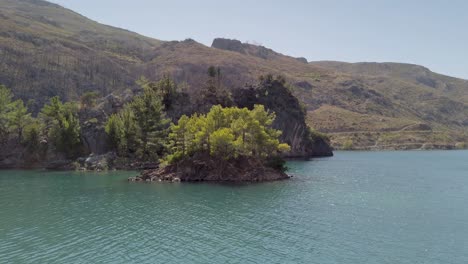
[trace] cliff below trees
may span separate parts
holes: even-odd
[[[290,145],[291,149],[284,157],[289,158],[306,158],[315,157],[332,156],[333,152],[327,137],[311,130],[306,123],[306,113],[305,109],[287,87],[285,80],[280,77],[274,80],[270,75],[261,80],[260,85],[246,87],[245,89],[238,89],[233,92],[233,99],[235,104],[239,107],[245,107],[252,109],[255,104],[260,104],[270,111],[276,113],[276,118],[273,124],[273,128],[282,131],[281,141]]]
[[[175,124],[170,127],[168,151],[160,169],[143,172],[140,177],[130,178],[129,181],[147,181],[152,182],[156,181],[175,182],[181,181],[194,182],[206,181],[211,182],[260,182],[287,179],[285,162],[279,155],[290,150],[290,146],[279,139],[282,132],[271,127],[276,116],[272,111],[267,111],[263,105],[255,105],[253,109],[233,107],[224,107],[216,105],[206,114],[195,114],[191,116],[182,116]]]

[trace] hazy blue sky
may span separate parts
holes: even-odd
[[[396,62],[414,63],[426,66],[434,71],[468,79],[468,1],[460,0],[405,0],[389,0],[385,1],[373,0],[291,0],[287,1],[271,0],[239,0],[235,1],[195,0],[191,1],[175,0],[52,0],[99,22],[127,29],[162,40],[182,40],[190,37],[209,46],[215,37],[233,38],[263,45],[285,54],[305,57],[309,60],[333,60],[353,62],[363,61]]]

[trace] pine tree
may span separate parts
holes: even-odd
[[[119,114],[114,114],[109,117],[109,118],[105,126],[105,130],[108,136],[108,139],[109,147],[117,151],[121,148],[123,138],[124,128],[123,120],[121,119]]]
[[[13,96],[11,93],[11,91],[4,86],[0,84],[0,143],[4,143],[8,138],[10,130],[9,128],[10,118],[10,114],[12,107],[12,100]]]
[[[135,115],[133,111],[129,105],[126,105],[121,112],[112,115],[106,123],[105,130],[108,136],[109,142],[110,147],[114,150],[121,156],[127,156],[132,153],[136,152],[137,146],[137,125],[135,119]]]
[[[138,126],[138,142],[139,146],[138,151],[140,158],[147,160],[155,160],[164,152],[164,143],[167,132],[167,124],[170,122],[165,118],[164,107],[161,100],[156,91],[145,87],[143,94],[136,97],[130,105],[135,115],[135,120]]]
[[[45,133],[58,151],[64,153],[69,158],[73,158],[80,154],[82,150],[81,133],[81,127],[77,113],[78,109],[77,105],[73,103],[62,103],[59,97],[54,97],[50,99],[49,104],[46,104],[41,111],[40,116],[45,125]]]
[[[215,158],[220,158],[227,160],[241,156],[254,157],[261,160],[265,160],[281,152],[286,152],[290,150],[289,145],[279,142],[280,131],[276,130],[271,127],[275,117],[274,113],[268,113],[262,105],[256,105],[252,111],[245,108],[240,109],[236,107],[224,108],[218,105],[212,107],[209,113],[205,115],[194,115],[190,117],[182,116],[178,123],[171,126],[170,140],[171,140],[170,150],[171,154],[167,160],[170,163],[190,156],[198,152],[203,152],[208,153]]]
[[[220,157],[223,159],[228,160],[236,156],[237,156],[237,152],[235,148],[235,138],[233,134],[231,129],[227,128],[222,128],[213,132],[210,136],[210,154],[215,157]]]
[[[179,152],[184,156],[188,153],[189,147],[188,145],[190,140],[191,140],[190,135],[188,131],[189,122],[190,118],[185,115],[183,115],[179,120],[177,124],[172,124],[170,128],[171,132],[169,135],[170,145],[173,151],[175,152]]]
[[[23,135],[24,129],[27,125],[31,123],[33,119],[31,116],[31,113],[29,113],[27,108],[24,104],[22,100],[18,100],[14,102],[13,102],[11,111],[9,115],[9,127],[11,130],[15,132],[15,136],[18,140],[20,143],[23,139]]]
[[[99,97],[99,93],[95,91],[91,91],[83,94],[80,99],[81,107],[84,109],[86,109],[94,107],[96,103],[96,99]]]

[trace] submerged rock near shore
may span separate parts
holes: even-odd
[[[177,163],[156,169],[143,171],[139,176],[127,179],[133,182],[219,182],[234,183],[263,182],[289,179],[290,177],[284,172],[264,165],[261,161],[250,158],[242,157],[228,161],[199,156],[184,160]]]

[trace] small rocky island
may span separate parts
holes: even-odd
[[[263,182],[289,179],[291,177],[281,170],[265,166],[261,161],[244,157],[235,159],[228,162],[222,160],[214,159],[205,155],[200,155],[180,162],[157,169],[147,170],[143,171],[139,177],[130,177],[128,181],[143,182],[225,182],[240,183]]]
[[[290,150],[289,144],[280,143],[279,138],[282,132],[271,127],[275,118],[275,114],[266,111],[263,105],[256,105],[253,109],[233,107],[225,108],[219,106],[213,106],[208,114],[204,115],[182,116],[177,124],[171,126],[169,135],[171,147],[171,153],[166,156],[160,168],[156,169],[143,171],[139,177],[130,177],[128,181],[147,182],[261,182],[289,179],[289,177],[285,172],[285,162],[279,155]]]

